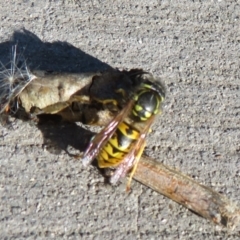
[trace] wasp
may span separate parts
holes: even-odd
[[[125,106],[90,142],[82,158],[83,164],[85,166],[89,165],[94,159],[97,159],[99,168],[114,168],[115,170],[110,179],[110,183],[114,185],[123,177],[127,175],[127,173],[131,171],[127,186],[127,190],[129,190],[131,181],[146,144],[146,137],[157,114],[161,113],[161,107],[165,97],[165,90],[162,84],[154,79],[151,74],[144,74],[143,72],[136,78],[140,83],[136,87],[131,95],[130,94],[129,100]]]

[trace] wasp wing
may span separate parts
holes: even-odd
[[[124,157],[124,159],[120,165],[117,168],[112,176],[110,180],[110,183],[114,185],[115,184],[119,181],[119,179],[123,177],[133,168],[135,164],[137,164],[142,154],[143,149],[142,146],[145,146],[145,140],[151,126],[154,120],[155,116],[152,116],[147,122],[145,126],[141,132],[140,131],[140,135],[139,139],[135,142],[134,142],[132,147],[128,154]]]
[[[118,126],[129,113],[131,111],[133,104],[133,100],[130,100],[125,108],[124,108],[114,117],[112,121],[97,134],[91,141],[83,156],[82,161],[84,166],[86,166],[90,164],[98,154],[101,149],[105,145],[109,138],[111,138],[113,134],[116,130]]]

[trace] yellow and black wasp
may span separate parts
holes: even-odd
[[[130,177],[126,188],[129,189],[131,181],[137,166],[139,160],[142,154],[146,144],[146,137],[154,120],[155,116],[161,112],[161,106],[165,96],[165,90],[161,83],[155,80],[152,75],[141,72],[137,78],[140,82],[133,92],[127,104],[112,120],[108,125],[101,130],[91,141],[82,159],[84,167],[88,165],[96,158],[98,162],[98,166],[101,168],[117,168],[110,179],[110,184],[115,184],[131,170]]]

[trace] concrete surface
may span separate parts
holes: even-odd
[[[161,78],[168,90],[164,113],[153,127],[153,131],[148,139],[148,143],[145,153],[192,176],[198,181],[217,190],[240,204],[240,142],[240,79],[239,75],[240,59],[240,5],[238,1],[159,1],[155,0],[143,1],[85,1],[26,1],[14,0],[1,4],[0,57],[3,63],[7,63],[11,45],[16,42],[32,68],[76,72],[110,67],[129,68],[142,68]],[[129,195],[125,193],[125,184],[114,187],[105,184],[103,178],[95,167],[84,169],[80,162],[72,158],[63,150],[56,153],[50,150],[43,130],[17,119],[13,124],[13,129],[0,128],[0,239],[48,239],[53,238],[80,239],[237,239],[240,235],[239,230],[235,232],[224,231],[175,203],[136,182],[132,183],[132,191]],[[62,144],[59,149],[69,148],[73,152],[78,150],[82,140],[81,136],[88,130],[84,130],[79,125],[67,126],[50,127]]]

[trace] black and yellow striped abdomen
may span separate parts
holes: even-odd
[[[131,148],[131,145],[138,139],[139,135],[139,131],[135,129],[129,124],[125,121],[124,121],[119,124],[117,129],[113,135],[108,141],[101,151],[100,152],[97,157],[99,167],[101,168],[112,167],[119,165],[120,163]]]

